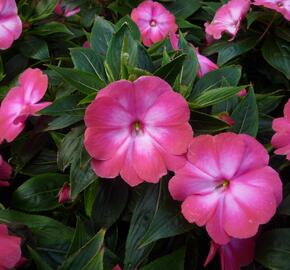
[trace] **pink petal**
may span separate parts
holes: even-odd
[[[215,256],[216,252],[217,252],[218,248],[219,245],[218,245],[212,241],[211,241],[209,253],[204,263],[204,267],[206,267]]]
[[[191,223],[195,223],[199,226],[204,226],[212,216],[216,209],[220,196],[218,192],[212,192],[212,193],[205,195],[192,195],[186,198],[182,204],[182,213],[187,220]]]
[[[273,120],[272,125],[273,130],[277,132],[289,132],[290,134],[290,122],[287,118],[283,117],[284,118],[278,118]]]
[[[289,133],[290,132],[285,133],[287,132],[279,132],[273,135],[275,136],[272,137],[271,144],[274,146],[272,147],[278,148],[282,147],[287,146],[290,144]]]
[[[180,155],[186,153],[187,151],[188,146],[192,139],[193,134],[191,126],[187,123],[185,124],[176,126],[160,127],[150,127],[146,128],[146,132],[148,132],[153,139],[158,143],[168,152],[175,155]]]
[[[6,161],[2,161],[2,163],[0,165],[0,179],[3,180],[10,179],[11,177],[12,172],[12,168],[10,164],[9,165]]]

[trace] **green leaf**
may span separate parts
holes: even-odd
[[[95,21],[91,34],[91,41],[90,39],[91,48],[99,54],[104,56],[106,55],[109,44],[115,32],[114,25],[112,24],[108,21],[98,16]]]
[[[83,121],[83,116],[73,115],[64,115],[56,118],[48,124],[48,127],[43,130],[45,131],[49,131],[58,130],[69,127],[70,126],[81,121]]]
[[[49,65],[49,67],[63,77],[64,80],[69,83],[81,92],[85,94],[90,94],[97,91],[102,88],[105,87],[105,82],[103,81],[96,75],[79,70],[74,69],[70,68],[65,68]]]
[[[60,189],[65,182],[69,180],[69,176],[55,173],[50,174],[44,174],[33,177],[26,181],[14,192],[12,200],[12,204],[17,208],[26,211],[31,212],[35,212],[51,210],[56,208],[60,206],[57,195]]]
[[[95,198],[92,217],[95,225],[98,227],[103,227],[108,228],[114,223],[115,223],[120,216],[124,209],[126,205],[128,196],[128,185],[123,182],[125,181],[118,179],[113,180],[104,180],[99,182],[97,193],[95,194]]]
[[[165,80],[170,84],[173,85],[177,77],[181,71],[184,60],[186,56],[185,54],[181,54],[175,58],[167,64],[161,67],[155,71],[154,75],[159,77]]]
[[[65,24],[54,21],[52,22],[46,23],[36,27],[29,33],[34,34],[40,36],[46,36],[58,33],[70,35],[74,35],[73,34],[65,25]]]
[[[215,88],[226,86],[237,86],[239,82],[241,75],[241,67],[239,66],[227,66],[229,67],[224,67],[210,72],[206,74],[200,79],[199,79],[195,85],[189,100],[193,100],[195,96],[196,96],[204,91],[206,91]]]
[[[85,189],[84,194],[84,206],[86,215],[91,218],[92,216],[93,208],[96,197],[96,193],[98,192],[100,181],[94,181],[89,187]]]
[[[277,229],[269,231],[263,234],[259,238],[258,243],[257,241],[256,255],[255,259],[261,264],[268,269],[277,270],[288,270],[290,263],[290,229],[284,228],[282,229]]]
[[[188,17],[198,10],[200,7],[200,1],[198,0],[175,0],[177,1],[170,2],[165,4],[166,8],[167,8],[178,18],[182,18],[184,19]]]
[[[285,197],[280,205],[278,209],[278,213],[282,215],[285,215],[289,216],[290,214],[290,195],[289,195]]]
[[[189,105],[191,109],[195,109],[207,107],[218,103],[226,100],[238,93],[238,92],[246,87],[247,86],[239,86],[237,87],[222,87],[213,89],[206,91],[203,92],[192,100],[193,101],[189,103]]]
[[[182,248],[169,254],[165,256],[159,258],[139,269],[142,270],[157,270],[161,269],[172,270],[184,270],[185,256],[185,248]]]
[[[104,61],[103,57],[91,49],[79,48],[74,48],[70,49],[72,60],[76,69],[91,73],[97,76],[102,80],[105,81],[106,77],[103,63]]]
[[[261,94],[256,94],[257,103],[259,112],[262,113],[267,114],[271,112],[277,108],[281,102],[283,97],[285,96],[281,95],[273,95],[277,93],[273,92],[275,93]]]
[[[63,260],[66,253],[68,249],[73,235],[73,231],[72,229],[53,219],[44,216],[27,214],[12,210],[0,210],[0,223],[13,223],[26,225],[32,232],[32,236],[35,242],[36,251],[37,249],[42,257],[42,252],[47,257],[49,257],[51,263],[56,265]]]
[[[126,15],[119,20],[116,25],[118,31],[122,26],[123,24],[127,24],[134,39],[140,41],[141,39],[141,35],[138,27],[135,23],[130,17],[129,15]]]
[[[255,95],[253,90],[251,86],[250,89],[246,97],[242,99],[242,100],[235,109],[232,113],[231,116],[235,121],[235,125],[231,128],[231,131],[238,133],[245,133],[250,135],[254,137],[257,135],[259,124],[258,109],[257,107]]]
[[[104,243],[105,230],[101,229],[95,236],[73,254],[69,257],[67,259],[59,269],[60,270],[82,269],[85,269],[89,266],[92,259],[95,263],[94,259],[96,255],[97,254],[101,251]],[[89,269],[93,269],[89,267],[86,269]],[[99,268],[94,268],[97,269],[101,269]]]
[[[276,69],[283,73],[287,78],[288,79],[290,79],[290,50],[289,43],[280,39],[271,37],[273,38],[267,38],[264,43],[262,47],[262,52],[263,56],[268,63]]]
[[[31,247],[27,246],[29,252],[32,259],[36,265],[38,270],[53,270],[53,268],[52,268],[47,264],[45,260],[41,258],[41,256],[36,252],[38,251],[33,250]]]
[[[57,0],[39,0],[37,3],[35,10],[36,11],[35,16],[32,17],[29,21],[31,22],[38,21],[47,17],[52,14],[56,6],[59,1]]]
[[[76,154],[80,144],[82,143],[82,138],[84,130],[83,127],[78,127],[74,128],[68,133],[67,134],[61,142],[59,148],[57,160],[58,166],[61,171],[65,171],[65,170],[73,161],[75,157],[74,155]]]
[[[24,41],[20,48],[21,53],[27,57],[30,58],[37,60],[41,60],[48,59],[49,57],[49,52],[47,43],[43,40],[35,37],[33,36],[29,36],[25,37]]]

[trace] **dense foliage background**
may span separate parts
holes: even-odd
[[[142,184],[134,188],[129,187],[122,179],[108,180],[99,179],[90,168],[90,158],[82,145],[84,129],[83,117],[86,107],[95,98],[97,91],[113,81],[124,79],[133,80],[142,75],[154,74],[162,78],[186,98],[191,109],[191,124],[196,135],[203,134],[215,134],[222,131],[230,131],[252,135],[265,145],[271,155],[271,165],[279,172],[284,184],[284,199],[275,216],[267,225],[261,227],[257,240],[256,258],[253,264],[245,269],[290,269],[290,239],[289,162],[282,156],[273,155],[271,144],[273,118],[282,116],[283,107],[289,96],[290,62],[290,33],[289,22],[273,10],[252,6],[236,38],[230,42],[226,36],[207,47],[205,40],[204,23],[212,19],[217,8],[227,1],[169,0],[159,1],[175,15],[179,30],[179,50],[173,50],[168,38],[148,48],[142,45],[138,28],[130,19],[130,12],[141,2],[132,0],[112,1],[83,0],[73,1],[73,5],[80,7],[80,12],[68,18],[54,13],[58,0],[18,0],[18,11],[24,26],[23,33],[10,49],[0,51],[0,94],[2,98],[16,84],[18,75],[29,67],[37,67],[45,71],[49,78],[49,87],[45,100],[54,101],[52,105],[41,111],[41,117],[31,117],[26,122],[26,129],[14,142],[1,144],[1,154],[13,167],[13,178],[10,182],[10,187],[0,187],[0,222],[9,224],[10,230],[22,238],[22,254],[30,260],[21,268],[46,270],[53,269],[101,269],[110,270],[119,263],[125,270],[136,269],[148,270],[159,269],[203,269],[203,263],[208,253],[210,240],[203,229],[188,223],[180,213],[180,203],[173,201],[168,193],[167,182],[173,174],[164,177],[159,184]],[[191,43],[202,53],[218,64],[220,68],[207,74],[201,78],[197,77],[198,65],[196,55]],[[71,199],[62,205],[58,201],[58,192],[65,182],[71,186]],[[232,126],[221,120],[217,115],[226,111],[236,122]],[[217,257],[206,269],[218,269],[219,263]],[[247,88],[248,94],[244,97],[235,96],[243,88]],[[89,39],[90,48],[84,48],[83,43]]]

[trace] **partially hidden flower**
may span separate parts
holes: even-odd
[[[69,184],[67,183],[65,183],[61,188],[59,191],[58,196],[58,202],[62,204],[70,200],[71,198],[71,189]]]
[[[37,115],[37,112],[43,109],[51,104],[51,102],[44,102],[38,103],[44,96],[46,92],[48,85],[48,79],[47,75],[43,74],[41,70],[28,68],[20,75],[19,80],[19,86],[12,88],[8,93],[3,100],[1,104],[0,111],[0,144],[4,139],[8,142],[12,141],[21,133],[25,126],[25,122],[27,118],[31,115]]]
[[[21,255],[21,238],[19,237],[9,235],[7,225],[4,224],[0,224],[0,269],[7,270],[15,268],[22,260]]]
[[[90,48],[90,44],[89,41],[85,41],[83,44],[83,48]]]
[[[169,12],[163,5],[157,2],[154,2],[150,0],[145,0],[147,1],[142,2],[138,7],[133,9],[131,16],[132,20],[136,23],[141,33],[142,40],[145,46],[149,46],[162,40],[167,36],[173,34],[177,31],[177,26],[174,15]],[[175,38],[172,35],[171,38]]]
[[[230,116],[228,112],[222,112],[218,114],[218,118],[226,123],[230,126],[236,125],[235,124],[235,120]]]
[[[267,8],[272,9],[280,13],[289,21],[290,21],[290,1],[288,0],[256,0],[252,3],[255,5],[259,6],[263,6]]]
[[[64,5],[66,6],[62,7],[62,0],[60,0],[55,8],[54,12],[58,15],[60,16],[69,17],[70,17],[80,12],[80,8],[76,6],[77,7],[71,8],[70,5]]]
[[[118,265],[117,265],[111,270],[122,270],[122,268]]]
[[[227,33],[234,39],[240,27],[241,22],[246,15],[250,7],[251,0],[231,0],[218,9],[211,23],[206,23],[205,28],[206,34],[213,37],[215,39],[220,39],[223,33]]]
[[[171,46],[174,50],[178,50],[179,48],[179,38],[178,34],[174,33],[171,33],[169,36],[169,41],[170,39]]]
[[[0,48],[1,50],[10,48],[13,42],[19,38],[22,32],[22,23],[18,15],[17,5],[16,4],[15,0],[1,0],[0,3]]]
[[[2,156],[0,154],[0,187],[9,186],[9,182],[6,180],[9,180],[11,177],[12,172],[12,168],[7,162],[3,160]]]
[[[206,57],[200,54],[198,48],[195,48],[194,47],[198,62],[198,74],[197,74],[199,78],[200,78],[206,74],[207,73],[211,71],[215,70],[219,68],[216,64]]]
[[[245,89],[243,89],[239,91],[236,95],[239,97],[243,97],[247,95],[247,90]]]
[[[260,224],[264,224],[268,222],[276,212],[276,209],[282,198],[282,184],[278,174],[275,170],[268,166],[269,156],[266,150],[258,141],[246,134],[237,134],[228,132],[213,136],[209,135],[202,135],[194,138],[189,146],[187,157],[188,161],[185,166],[175,172],[175,176],[169,181],[169,191],[174,199],[182,201],[182,213],[187,220],[191,223],[195,223],[199,226],[206,226],[206,229],[211,238],[218,244],[227,244],[233,238],[243,239],[253,237],[257,232]]]
[[[133,82],[122,80],[113,82],[99,92],[96,98],[88,107],[85,113],[85,121],[86,127],[84,144],[89,154],[93,157],[92,168],[98,176],[105,178],[114,178],[119,175],[131,186],[136,186],[144,181],[155,183],[163,176],[167,174],[167,170],[172,170],[184,165],[185,161],[184,155],[192,138],[192,129],[188,122],[190,113],[187,102],[181,95],[173,91],[170,85],[160,78],[153,76],[143,76]]]
[[[240,270],[241,267],[249,265],[253,261],[255,252],[255,242],[253,238],[248,239],[232,239],[228,244],[224,245],[219,245],[212,241],[211,242],[210,250],[207,258],[204,264],[204,267],[208,265],[210,261],[214,258],[217,251],[220,257],[221,270]]]
[[[280,155],[286,155],[287,159],[290,160],[290,98],[286,104],[285,103],[284,110],[284,116],[273,120],[272,127],[275,132],[276,132],[272,138],[271,143],[275,149],[276,147],[275,154]]]

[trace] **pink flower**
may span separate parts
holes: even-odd
[[[62,5],[61,7],[62,0],[60,0],[56,7],[54,11],[57,15],[61,16],[68,17],[72,16],[80,12],[80,8],[78,7],[73,8],[73,9],[68,5],[66,5],[64,11],[63,10]]]
[[[85,41],[83,44],[83,48],[90,48],[90,44],[89,41]]]
[[[231,126],[235,125],[235,120],[231,117],[229,116],[228,112],[223,112],[218,114],[218,118],[226,123]]]
[[[219,67],[214,63],[206,57],[200,54],[198,50],[198,48],[195,48],[194,47],[197,58],[199,67],[197,76],[200,78],[206,74],[207,73],[214,70],[218,69]]]
[[[3,160],[2,156],[0,154],[0,187],[9,186],[9,182],[7,182],[11,177],[12,172],[12,168],[7,162]]]
[[[111,270],[122,270],[122,268],[118,265],[117,265]]]
[[[218,9],[215,15],[213,20],[210,24],[208,23],[205,24],[205,30],[207,34],[211,36],[215,39],[220,39],[223,33],[225,32],[232,36],[232,40],[235,37],[240,27],[240,23],[247,13],[250,7],[250,0],[230,0],[229,2]]]
[[[15,87],[11,89],[3,100],[0,109],[0,144],[5,138],[7,142],[13,141],[21,132],[24,128],[26,119],[31,115],[36,115],[36,113],[51,104],[51,102],[46,102],[38,103],[44,96],[48,86],[48,80],[47,75],[43,74],[41,70],[28,68],[20,75],[19,80],[19,86]]]
[[[204,265],[204,267],[213,259],[217,251],[219,252],[221,265],[221,270],[240,270],[241,267],[249,265],[254,259],[255,247],[255,243],[252,237],[248,239],[232,239],[228,244],[224,245],[219,245],[211,241],[211,245],[209,253]]]
[[[240,97],[243,97],[247,95],[247,90],[245,89],[243,89],[239,91],[236,95]]]
[[[19,38],[22,32],[22,23],[18,15],[15,0],[1,0],[0,3],[0,49],[6,49],[10,48],[13,42]]]
[[[246,134],[236,134],[228,132],[219,134],[215,136],[207,135],[202,135],[193,139],[189,147],[187,156],[188,161],[184,167],[176,171],[176,175],[169,181],[169,191],[174,199],[183,201],[182,206],[182,212],[185,218],[191,223],[195,223],[199,226],[206,226],[207,231],[212,239],[219,244],[227,244],[231,239],[231,237],[240,239],[247,238],[254,236],[257,232],[259,225],[267,223],[275,213],[277,205],[280,203],[282,196],[282,184],[277,172],[268,166],[269,156],[265,149],[258,141]]]
[[[132,20],[137,24],[141,33],[142,40],[145,46],[149,46],[164,39],[167,35],[174,34],[177,30],[177,26],[175,21],[175,17],[162,5],[160,3],[151,1],[152,0],[148,0],[143,2],[136,8],[132,10],[131,16]]]
[[[174,50],[178,50],[179,48],[179,38],[178,34],[174,33],[173,33],[169,35],[169,39],[172,47]]]
[[[67,183],[66,182],[60,190],[58,194],[58,202],[61,203],[61,204],[66,202],[70,200],[71,198],[71,189],[69,184]]]
[[[272,144],[274,148],[278,148],[277,149],[274,154],[281,155],[287,155],[287,159],[290,160],[290,99],[289,99],[284,108],[284,117],[278,118],[273,121],[272,126],[273,130],[276,131],[276,132],[272,138],[271,144]]]
[[[155,183],[163,176],[167,174],[167,169],[172,170],[184,165],[185,161],[184,156],[192,137],[192,129],[188,122],[190,113],[187,102],[181,95],[173,91],[169,84],[157,77],[151,76],[143,76],[133,82],[122,80],[111,83],[99,92],[95,100],[88,107],[85,114],[85,123],[87,128],[85,132],[84,144],[89,154],[93,157],[92,168],[98,176],[106,178],[114,178],[119,175],[131,186],[136,186],[144,181]]]
[[[6,270],[11,269],[13,269],[21,260],[21,238],[14,236],[10,236],[8,233],[8,229],[6,225],[2,224],[0,224],[0,269]]]
[[[267,8],[272,9],[280,13],[289,21],[290,21],[290,1],[288,0],[255,0],[253,4],[259,6],[263,6]]]

